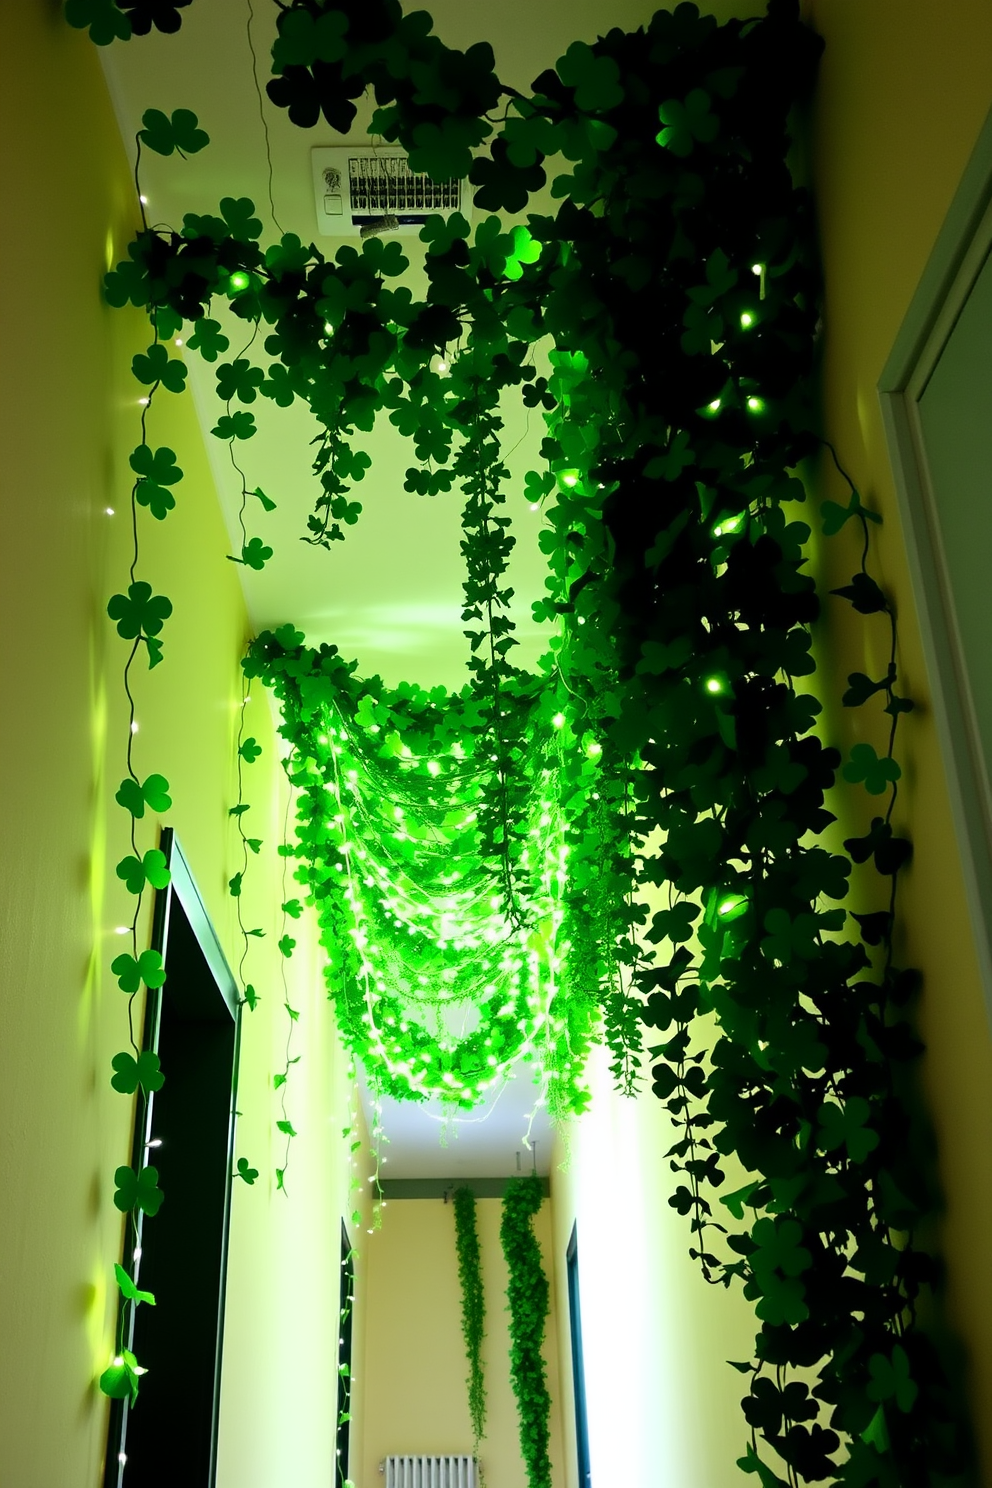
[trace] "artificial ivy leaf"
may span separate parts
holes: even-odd
[[[255,203],[247,197],[239,198],[225,197],[220,200],[220,208],[222,216],[229,229],[231,237],[240,242],[248,243],[262,235],[262,221],[253,215],[255,211]]]
[[[270,499],[260,488],[256,487],[250,494],[254,495],[260,502],[263,508],[266,512],[270,512],[276,509],[276,502]]]
[[[255,988],[250,984],[246,984],[244,990],[244,999],[251,1012],[254,1012],[260,1000]]]
[[[104,1394],[113,1399],[129,1399],[133,1406],[139,1393],[139,1378],[147,1371],[138,1365],[134,1354],[125,1348],[120,1355],[116,1356],[114,1362],[100,1375],[99,1386]]]
[[[253,413],[239,410],[232,414],[224,415],[220,417],[217,424],[211,431],[218,439],[229,440],[237,439],[246,440],[252,437],[257,431]]]
[[[260,851],[262,844],[262,839],[245,837],[244,841],[247,848],[257,855]]]
[[[124,1214],[139,1209],[152,1217],[157,1213],[164,1199],[164,1195],[158,1187],[158,1170],[153,1166],[143,1166],[137,1173],[130,1166],[124,1165],[116,1168],[114,1204]]]
[[[136,959],[127,952],[114,958],[110,968],[118,978],[120,988],[130,994],[135,993],[142,982],[152,990],[164,984],[166,976],[162,955],[155,949],[147,949]]]
[[[155,1295],[150,1292],[141,1290],[137,1287],[132,1279],[120,1264],[115,1264],[114,1270],[116,1279],[121,1293],[125,1300],[133,1302],[137,1305],[143,1302],[155,1307],[156,1303]]]
[[[819,1150],[830,1152],[844,1145],[852,1162],[862,1162],[879,1144],[879,1136],[868,1124],[871,1118],[871,1108],[862,1097],[854,1096],[848,1099],[842,1107],[832,1102],[823,1103],[818,1113],[819,1131],[816,1144]]]
[[[858,516],[879,524],[883,521],[879,514],[863,506],[859,494],[855,489],[846,508],[830,500],[821,503],[822,529],[825,536],[835,535],[851,517]]]
[[[243,564],[257,571],[261,570],[273,555],[273,549],[257,537],[253,537],[242,549],[241,558],[236,558],[228,554],[229,561]]]
[[[262,748],[253,736],[248,736],[239,747],[239,755],[248,763],[252,763],[263,753]]]
[[[585,113],[601,113],[617,107],[624,101],[625,93],[620,83],[620,69],[612,58],[595,55],[592,48],[584,42],[574,42],[555,65],[555,70],[563,83],[574,90],[576,108]]]
[[[220,322],[204,317],[198,320],[194,331],[187,340],[187,346],[197,351],[208,362],[215,362],[218,356],[229,348],[230,343],[228,337],[222,333]]]
[[[873,747],[866,743],[859,743],[852,747],[849,763],[844,766],[842,771],[844,778],[853,783],[863,782],[868,793],[876,795],[882,794],[901,777],[901,769],[897,762],[890,757],[879,757]]]
[[[720,121],[710,112],[710,97],[703,89],[693,89],[682,102],[673,98],[661,104],[658,111],[660,121],[665,126],[656,136],[657,143],[679,157],[687,157],[692,151],[696,142],[709,143],[717,136]]]
[[[853,707],[860,706],[875,694],[891,686],[896,678],[896,669],[894,664],[890,664],[886,677],[878,681],[874,681],[865,674],[856,672],[848,676],[848,688],[843,695],[842,702],[845,707]]]
[[[866,573],[860,572],[854,575],[849,585],[830,591],[832,593],[847,599],[858,612],[867,615],[887,610],[888,603],[883,592],[877,583]]]
[[[139,138],[145,146],[162,155],[169,156],[175,151],[184,156],[197,153],[210,143],[209,136],[199,127],[196,114],[189,110],[180,109],[173,112],[171,118],[159,110],[146,110],[142,117],[143,128],[139,133]]]
[[[919,1393],[918,1386],[912,1378],[909,1360],[903,1348],[897,1344],[894,1348],[890,1359],[879,1353],[873,1354],[869,1361],[871,1380],[866,1387],[866,1393],[869,1399],[878,1402],[894,1399],[899,1410],[907,1414],[911,1411]]]
[[[244,1156],[238,1159],[236,1172],[235,1176],[243,1179],[248,1186],[253,1186],[259,1175],[259,1171],[249,1165],[248,1161]]]
[[[277,1130],[291,1138],[295,1137],[297,1133],[288,1119],[283,1119],[276,1122]]]
[[[129,40],[132,33],[131,23],[125,14],[119,9],[114,0],[66,0],[64,14],[68,24],[77,29],[89,29],[89,38],[95,45],[104,46],[116,40]]]
[[[229,809],[229,816],[240,817],[251,809],[250,803],[240,803]]]
[[[115,1073],[111,1080],[112,1087],[120,1093],[131,1094],[140,1086],[147,1095],[162,1088],[166,1078],[160,1069],[160,1057],[149,1049],[140,1053],[137,1060],[128,1052],[121,1052],[115,1055],[111,1062]]]

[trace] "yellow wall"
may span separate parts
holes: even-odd
[[[653,1488],[728,1488],[740,1479],[735,1460],[743,1453],[747,1431],[738,1405],[745,1391],[742,1376],[727,1365],[729,1359],[746,1360],[752,1355],[755,1326],[752,1308],[738,1291],[709,1286],[688,1254],[689,1223],[666,1202],[678,1183],[663,1155],[678,1138],[670,1118],[647,1086],[635,1100],[616,1094],[604,1049],[594,1050],[589,1069],[592,1102],[589,1111],[571,1123],[556,1145],[552,1184],[566,1472],[563,1488],[578,1488],[570,1359],[569,1317],[565,1257],[572,1226],[576,1225],[591,1473],[593,1484],[651,1484]]]
[[[827,432],[866,499],[886,520],[876,537],[878,573],[898,604],[901,664],[906,690],[921,706],[901,724],[897,752],[904,770],[896,822],[915,840],[915,856],[900,888],[899,956],[925,973],[920,1023],[928,1048],[923,1073],[937,1130],[947,1210],[943,1236],[949,1268],[948,1303],[970,1358],[970,1390],[986,1479],[992,1472],[992,1282],[983,1252],[992,1221],[992,1045],[980,988],[942,762],[936,735],[897,506],[876,391],[877,383],[992,99],[992,9],[985,0],[871,0],[811,0],[807,12],[827,42],[814,109],[814,167],[826,280],[825,413]],[[831,600],[829,655],[838,677],[878,664],[878,634]],[[825,544],[826,584],[845,582],[856,565],[852,540]],[[850,714],[835,717],[838,741],[850,744],[859,732],[875,741],[872,725]],[[825,471],[820,494],[838,497],[839,484]]]
[[[471,1454],[472,1444],[465,1380],[467,1371],[460,1322],[460,1298],[452,1207],[440,1200],[394,1200],[384,1206],[382,1228],[370,1238],[365,1330],[365,1422],[359,1472],[354,1473],[357,1488],[376,1488],[380,1461],[389,1454]],[[509,1339],[505,1306],[507,1275],[499,1239],[501,1200],[479,1199],[476,1206],[487,1314],[484,1364],[488,1403],[487,1434],[479,1452],[488,1488],[525,1488],[526,1480],[519,1449],[516,1408],[509,1379]],[[546,1201],[534,1221],[552,1291],[552,1307],[546,1330],[547,1381],[552,1400],[551,1455],[555,1484],[561,1483],[560,1392],[555,1347],[557,1327],[550,1207]]]
[[[120,678],[126,649],[105,614],[106,599],[128,581],[128,453],[138,440],[138,389],[127,374],[131,355],[148,344],[143,317],[107,310],[98,293],[102,274],[122,254],[135,223],[133,189],[94,47],[64,25],[56,5],[4,3],[0,132],[5,158],[5,231],[0,237],[3,295],[3,733],[3,858],[0,871],[3,1073],[0,1083],[0,1330],[7,1362],[0,1400],[0,1481],[14,1488],[97,1488],[105,1446],[106,1402],[94,1383],[111,1356],[116,1299],[107,1283],[121,1247],[122,1219],[112,1204],[114,1167],[128,1159],[132,1104],[109,1087],[111,1056],[127,1044],[126,1001],[108,964],[127,943],[113,933],[130,908],[113,866],[127,850],[126,819],[112,798],[123,775],[127,723]],[[290,1103],[301,1135],[292,1162],[289,1199],[272,1196],[272,1070],[279,1067],[286,1020],[275,945],[282,861],[276,857],[275,743],[268,705],[252,703],[249,725],[267,751],[246,777],[267,849],[252,865],[262,942],[253,942],[251,976],[265,1001],[245,1023],[240,1150],[262,1173],[254,1190],[236,1184],[221,1474],[238,1488],[272,1488],[288,1465],[294,1488],[326,1483],[336,1354],[338,1222],[351,1206],[342,1114],[350,1093],[327,1019],[296,1073]],[[171,780],[176,830],[232,965],[240,949],[227,881],[239,865],[231,819],[245,611],[191,402],[159,395],[149,418],[152,441],[174,447],[186,472],[172,516],[161,525],[142,511],[142,575],[176,604],[159,669],[135,668],[138,772],[161,771]],[[289,999],[313,1025],[326,1012],[311,945],[300,933],[301,950],[289,967]],[[142,851],[155,844],[160,823],[146,818],[138,827]],[[276,1400],[294,1434],[288,1444],[271,1402]]]

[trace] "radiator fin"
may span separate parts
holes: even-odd
[[[476,1461],[470,1456],[391,1455],[385,1459],[385,1488],[477,1488]]]

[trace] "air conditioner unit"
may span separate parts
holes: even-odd
[[[428,217],[437,213],[446,218],[459,211],[470,219],[470,198],[468,181],[455,178],[437,183],[425,174],[411,172],[405,152],[394,147],[343,146],[313,148],[311,156],[318,233],[333,237],[360,237],[378,233],[410,237],[417,236]]]

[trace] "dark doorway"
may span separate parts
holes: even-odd
[[[591,1488],[591,1476],[583,1358],[576,1226],[573,1226],[566,1253],[571,1355],[579,1488]]]
[[[352,1333],[354,1302],[354,1254],[345,1225],[342,1220],[341,1231],[339,1338],[339,1363],[338,1368],[335,1488],[342,1488],[349,1476],[349,1461],[352,1384]]]
[[[136,1404],[113,1402],[105,1485],[117,1488],[214,1488],[240,1021],[237,989],[185,860],[170,830],[164,832],[161,845],[169,861],[173,881],[156,897],[153,946],[162,951],[167,974],[164,987],[148,996],[143,1047],[158,1052],[166,1081],[137,1119],[132,1167],[154,1163],[165,1199],[156,1217],[139,1216],[137,1237],[129,1225],[123,1266],[142,1289],[154,1293],[158,1305],[136,1308],[129,1346],[146,1369]]]

